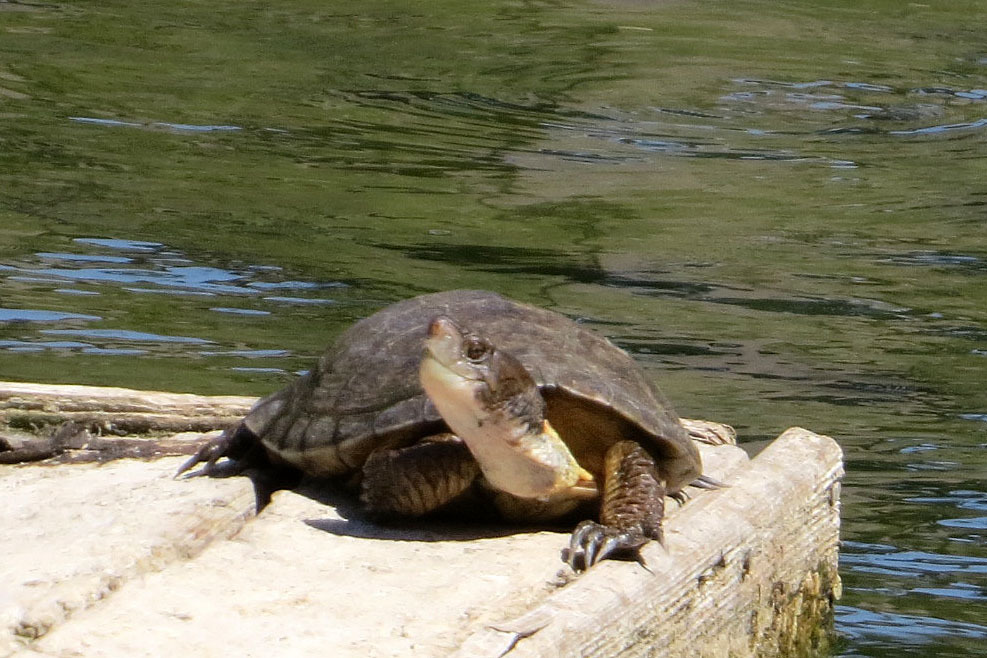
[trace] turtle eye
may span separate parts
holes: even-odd
[[[491,350],[489,344],[477,338],[470,338],[465,348],[465,356],[471,361],[479,361],[485,358]]]

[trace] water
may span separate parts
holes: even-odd
[[[837,437],[846,451],[842,572],[846,590],[837,617],[837,656],[976,656],[987,637],[987,496],[983,473],[987,440],[987,185],[987,5],[977,0],[925,4],[883,1],[643,3],[626,0],[573,2],[402,3],[369,0],[358,5],[292,0],[274,6],[218,0],[209,4],[153,1],[67,4],[0,2],[0,376],[7,379],[233,394],[264,394],[291,379],[345,326],[394,300],[427,291],[464,286],[493,289],[564,312],[598,329],[636,355],[685,415],[731,422],[747,441],[767,440],[794,423]]]

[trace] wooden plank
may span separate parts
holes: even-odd
[[[82,411],[181,414],[196,416],[237,416],[245,413],[257,398],[246,396],[205,396],[192,394],[137,390],[125,388],[46,384],[0,381],[0,409],[42,409],[54,412]]]
[[[11,488],[10,518],[0,523],[18,530],[2,538],[2,582],[16,585],[0,597],[11,604],[0,615],[10,621],[0,648],[23,648],[25,656],[53,656],[75,651],[104,656],[161,655],[175,652],[222,656],[231,654],[477,656],[778,656],[801,655],[822,644],[840,583],[836,570],[839,523],[840,448],[833,440],[798,428],[787,431],[750,462],[734,445],[700,446],[710,474],[732,485],[719,491],[702,492],[681,508],[670,503],[665,548],[653,544],[645,549],[648,571],[634,563],[605,562],[575,579],[558,562],[565,533],[460,530],[423,524],[388,529],[350,515],[347,496],[281,492],[268,509],[229,542],[249,512],[249,483],[245,478],[170,480],[178,460],[111,462],[108,466],[0,467],[0,484]],[[129,413],[240,415],[253,398],[212,398],[85,387],[41,387],[0,383],[0,414],[12,413],[18,395],[40,410]],[[119,509],[114,519],[132,518],[136,528],[116,533],[105,547],[108,520],[91,510]],[[28,501],[27,477],[52,478]],[[36,563],[46,565],[51,574],[30,578]],[[219,494],[218,486],[239,493]]]
[[[462,522],[420,522],[384,527],[353,512],[351,497],[323,492],[316,486],[303,490],[278,492],[270,504],[231,541],[216,541],[193,560],[177,561],[160,571],[121,582],[111,596],[57,625],[29,646],[36,656],[80,655],[113,657],[191,655],[202,657],[239,655],[332,656],[336,658],[364,658],[368,656],[409,656],[435,658],[450,655],[467,636],[509,611],[522,613],[574,579],[559,557],[568,540],[568,530]],[[727,478],[747,464],[747,456],[736,446],[700,446],[714,476]],[[160,480],[160,473],[172,473],[179,460],[171,458],[148,464],[148,478],[164,497],[173,495],[173,484],[193,490],[210,489],[214,480],[199,477],[177,482]],[[709,493],[704,492],[681,508],[669,501],[670,520]],[[621,563],[622,569],[641,570],[635,563]],[[118,495],[129,496],[129,485],[123,485]]]
[[[128,581],[194,557],[213,541],[235,535],[255,510],[255,494],[248,478],[204,479],[193,488],[171,478],[179,460],[172,458],[165,463],[122,460],[99,466],[92,464],[51,467],[0,466],[0,497],[7,503],[0,506],[0,651],[0,657],[28,645],[90,607],[103,605],[108,596]]]
[[[603,563],[526,614],[492,623],[468,638],[456,656],[524,658],[538,656],[695,656],[699,657],[794,656],[809,654],[827,642],[826,625],[841,587],[837,570],[839,535],[839,493],[843,454],[834,440],[796,427],[785,432],[730,481],[731,486],[686,506],[666,527],[667,551],[656,545],[645,548],[645,556],[651,573],[627,569],[616,563]]]
[[[0,382],[0,415],[6,424],[23,428],[47,426],[69,421],[100,426],[116,431],[139,433],[157,431],[206,431],[225,427],[244,415],[258,398],[241,396],[214,396],[134,390],[121,388],[5,382]]]

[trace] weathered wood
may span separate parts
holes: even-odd
[[[5,436],[0,435],[0,464],[21,464],[33,462],[43,462],[47,464],[77,464],[91,462],[103,463],[118,459],[131,458],[149,460],[169,456],[194,454],[200,446],[218,433],[187,432],[153,437],[138,435],[112,436],[106,437],[94,436],[87,432],[80,433],[80,439],[62,443],[57,438],[60,432],[51,437],[33,437],[21,441],[17,447],[6,446]]]
[[[493,623],[467,639],[457,656],[483,657],[588,656],[694,656],[698,657],[795,656],[812,655],[826,644],[827,621],[841,589],[837,568],[839,536],[839,497],[843,454],[833,439],[792,427],[770,445],[725,489],[685,507],[666,530],[667,551],[652,545],[644,550],[652,574],[645,575],[612,563],[601,565],[522,616]]]
[[[135,390],[126,388],[43,384],[12,382],[0,382],[0,409],[38,409],[61,412],[81,411],[137,413],[181,414],[195,416],[237,416],[245,413],[257,398],[246,396],[206,396],[191,394]]]
[[[28,646],[39,656],[88,655],[115,657],[178,655],[212,656],[247,655],[332,656],[336,658],[363,658],[367,656],[449,656],[467,636],[505,614],[522,613],[574,578],[560,560],[560,550],[568,542],[568,532],[493,524],[423,522],[387,527],[347,511],[349,497],[334,496],[338,506],[324,504],[317,488],[299,492],[283,491],[231,541],[217,541],[192,560],[176,560],[160,571],[120,580],[113,594],[55,625]],[[178,492],[197,497],[208,491],[222,510],[228,497],[214,490],[215,480],[200,477],[177,482],[169,479],[180,460],[171,458],[147,464],[124,461],[147,469],[147,486],[156,489],[176,522],[183,516],[170,499]],[[141,554],[156,529],[142,518],[123,515],[113,538],[129,537],[132,542],[108,541],[109,557],[93,551],[77,569],[61,567],[60,572],[88,571],[106,560],[122,561],[116,552]],[[748,463],[745,453],[735,446],[699,446],[715,478],[730,479]],[[132,481],[104,466],[108,479],[97,499],[110,496],[113,479],[123,479],[118,496],[131,498]],[[91,466],[11,469],[23,473],[91,471]],[[678,514],[711,493],[701,492],[682,508],[669,501],[670,525]],[[100,531],[84,524],[78,530],[98,541]],[[26,541],[8,548],[37,555]],[[61,536],[69,544],[76,529],[69,523]],[[647,574],[635,563],[621,563],[620,567]],[[65,517],[71,518],[73,505],[62,505]],[[246,482],[245,478],[230,478],[219,482]]]
[[[123,460],[102,466],[0,466],[0,491],[11,504],[0,508],[0,538],[0,657],[20,647],[24,657],[71,655],[131,656],[183,653],[205,656],[245,655],[586,656],[799,656],[822,644],[840,582],[836,573],[841,453],[834,441],[799,428],[787,431],[752,461],[732,445],[701,445],[707,471],[730,488],[699,492],[681,508],[671,502],[665,530],[667,550],[653,544],[645,549],[648,571],[633,563],[604,562],[576,579],[558,561],[566,532],[522,532],[417,523],[397,528],[382,527],[322,503],[336,500],[344,511],[353,504],[347,496],[282,492],[230,542],[251,512],[252,490],[246,478],[171,480],[177,458],[148,462]],[[162,398],[198,409],[216,409],[200,396],[149,395],[109,388],[120,407]],[[75,391],[68,404],[99,408],[89,387],[64,387]],[[241,398],[233,416],[244,412],[254,399]],[[53,390],[30,389],[34,404]],[[14,398],[7,387],[1,407]]]
[[[254,489],[246,478],[204,479],[193,487],[172,479],[174,458],[166,463],[123,460],[104,465],[63,466],[54,468],[0,467],[0,534],[0,656],[6,656],[61,625],[81,611],[103,603],[110,594],[129,581],[195,556],[215,540],[235,535],[255,510]]]
[[[257,399],[252,397],[239,396],[206,396],[125,389],[121,388],[5,382],[0,382],[0,416],[7,425],[25,428],[55,425],[70,421],[107,428],[108,430],[135,433],[158,431],[205,431],[222,428],[242,417]]]

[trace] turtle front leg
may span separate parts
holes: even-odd
[[[369,512],[383,516],[420,516],[437,509],[454,499],[470,487],[480,473],[478,464],[462,440],[453,435],[439,435],[402,449],[378,451],[370,455],[364,466],[360,497]]]
[[[576,571],[582,571],[609,557],[632,557],[641,562],[640,549],[650,540],[663,541],[662,527],[665,487],[653,458],[644,448],[634,441],[619,441],[607,451],[604,466],[604,482],[599,523],[589,520],[582,522],[573,532],[568,550],[564,552],[563,559]]]

